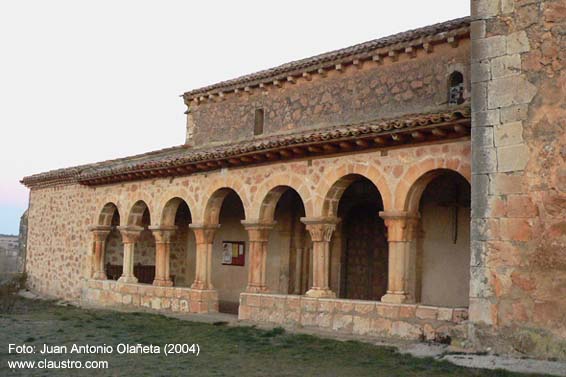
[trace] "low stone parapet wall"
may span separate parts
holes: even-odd
[[[84,303],[104,306],[115,307],[120,306],[146,308],[155,310],[188,313],[201,313],[218,312],[218,295],[216,290],[195,290],[190,288],[180,287],[163,287],[144,284],[132,284],[109,280],[89,280],[82,293],[82,300]]]
[[[242,293],[240,297],[239,320],[276,324],[286,326],[294,326],[311,327],[355,335],[382,337],[397,337],[402,338],[446,342],[456,339],[462,340],[467,338],[466,326],[462,323],[468,318],[468,310],[464,308],[452,308],[436,307],[413,304],[391,304],[372,301],[337,299],[319,299],[293,295]]]

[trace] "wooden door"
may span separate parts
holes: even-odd
[[[360,205],[352,208],[349,212],[344,225],[345,236],[344,277],[343,287],[344,291],[343,297],[350,299],[371,300],[379,300],[386,293],[387,285],[388,246],[385,235],[385,228],[383,220],[378,215],[378,211],[374,206]]]

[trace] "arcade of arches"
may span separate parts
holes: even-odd
[[[221,187],[210,193],[200,217],[202,222],[193,222],[193,214],[199,210],[180,197],[171,197],[160,207],[151,207],[141,198],[129,208],[119,208],[116,202],[108,202],[103,206],[96,226],[91,228],[94,236],[92,270],[92,277],[95,281],[116,280],[126,286],[150,284],[165,289],[172,287],[181,291],[208,293],[212,304],[192,307],[188,311],[220,311],[237,313],[242,293],[249,294],[246,298],[274,294],[321,299],[340,299],[398,304],[416,304],[448,308],[466,308],[468,303],[470,252],[470,184],[460,173],[447,169],[434,169],[417,173],[410,186],[399,185],[395,195],[381,192],[379,186],[387,187],[361,174],[346,174],[336,179],[321,196],[319,217],[307,212],[305,203],[313,200],[301,196],[299,187],[280,185],[268,189],[258,203],[258,209],[251,208],[239,195],[240,187]],[[255,220],[248,219],[252,211],[258,215]],[[391,208],[393,202],[403,205]]]

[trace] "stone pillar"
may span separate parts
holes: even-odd
[[[333,298],[337,296],[330,288],[330,242],[333,233],[340,219],[333,217],[326,217],[322,218],[300,218],[305,225],[311,236],[313,244],[313,286],[310,290],[306,292],[306,295],[312,297],[320,297]]]
[[[218,224],[209,225],[201,224],[190,224],[189,227],[194,231],[196,242],[196,265],[195,280],[191,286],[192,289],[205,290],[215,289],[214,288],[211,281],[212,259],[212,251],[214,236],[217,230],[221,226]]]
[[[143,228],[138,226],[122,226],[118,227],[119,232],[120,231],[124,248],[123,249],[123,270],[121,278],[117,281],[127,283],[137,283],[138,279],[134,276],[134,249],[136,241],[138,240]]]
[[[173,283],[170,277],[170,256],[171,238],[177,228],[173,226],[171,227],[151,227],[149,228],[152,232],[155,238],[156,244],[155,278],[152,285],[161,286],[173,286]]]
[[[414,302],[415,293],[411,287],[415,284],[414,268],[413,264],[416,263],[414,243],[416,236],[416,232],[419,218],[417,214],[413,214],[403,211],[388,211],[379,213],[384,220],[387,227],[387,231],[389,247],[388,274],[388,286],[387,293],[381,298],[381,302],[398,303]]]
[[[105,246],[107,237],[111,230],[111,226],[94,226],[90,228],[93,236],[93,249],[91,262],[92,278],[98,280],[106,280],[107,278],[104,268],[104,260]]]
[[[266,268],[267,248],[270,231],[273,229],[274,223],[260,223],[243,220],[242,223],[248,233],[250,248],[250,264],[248,272],[248,285],[245,291],[255,293],[267,291],[266,280]]]

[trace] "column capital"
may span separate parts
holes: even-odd
[[[270,232],[276,224],[275,222],[267,223],[263,222],[259,222],[256,220],[242,220],[241,222],[248,233],[248,237],[250,242],[267,242],[269,237]]]
[[[399,242],[409,241],[416,237],[416,230],[420,217],[419,213],[403,211],[380,211],[379,214],[384,221],[387,227],[388,241]]]
[[[309,218],[305,217],[301,217],[301,222],[304,223],[311,236],[312,242],[329,242],[335,229],[337,225],[341,220],[336,217],[313,217]]]
[[[220,224],[189,224],[189,228],[193,230],[195,235],[196,240],[196,244],[201,244],[212,243],[214,239],[215,232],[220,228]]]
[[[93,226],[89,227],[89,231],[92,233],[95,241],[104,241],[110,232],[112,228],[109,226],[103,226],[97,225],[99,226]]]
[[[122,241],[124,244],[129,243],[135,243],[143,230],[143,227],[138,226],[134,226],[128,225],[130,226],[118,226],[117,229],[119,230],[122,237]]]
[[[175,232],[176,232],[177,228],[176,226],[151,226],[150,225],[149,230],[151,230],[157,244],[158,243],[171,243],[171,238]]]

